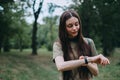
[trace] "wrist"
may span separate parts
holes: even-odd
[[[86,64],[88,64],[88,60],[87,57],[84,56],[85,65]]]
[[[87,59],[88,63],[91,62],[93,62],[92,57],[88,57]]]

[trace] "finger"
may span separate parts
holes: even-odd
[[[110,64],[109,60],[106,58],[106,64]]]
[[[107,60],[104,60],[103,64],[106,65],[107,64]]]
[[[108,59],[108,64],[110,64],[110,61]]]
[[[106,61],[103,61],[102,66],[103,66],[107,65]]]
[[[101,62],[102,66],[104,63],[104,59],[102,59]]]
[[[103,64],[105,65],[109,64],[109,60],[106,58],[105,60],[104,58]]]
[[[79,59],[84,59],[84,56],[80,56]]]

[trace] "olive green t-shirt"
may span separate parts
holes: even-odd
[[[57,42],[54,42],[53,47],[53,60],[58,56],[63,56],[62,46],[61,45],[59,41],[55,41]],[[90,45],[91,49],[91,53],[93,57],[94,56],[98,54],[97,53],[95,45],[92,39],[88,38],[84,38],[85,42]],[[77,52],[77,44],[74,42],[70,42],[73,53],[76,58],[77,59],[78,59]],[[74,80],[82,80],[79,78],[79,74],[77,70],[77,69],[73,69],[72,72],[73,72]],[[60,78],[59,76],[60,79],[58,80],[64,80],[62,78],[62,76],[63,78],[62,73],[60,73]]]

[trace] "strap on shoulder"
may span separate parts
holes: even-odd
[[[88,39],[87,38],[88,44],[90,47],[90,56],[92,56],[91,45],[90,44],[90,40]]]
[[[89,39],[87,39],[88,43],[89,46],[90,44],[90,43]]]

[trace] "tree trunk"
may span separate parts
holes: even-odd
[[[103,55],[108,56],[110,56],[106,47],[104,47],[103,50]]]
[[[103,51],[103,55],[108,56],[110,55],[108,49],[108,45],[107,43],[106,45],[107,41],[105,34],[103,34],[102,38],[103,37],[102,43]],[[104,30],[102,31],[104,32]]]
[[[22,38],[19,34],[19,48],[21,53],[23,50],[23,48],[22,41],[23,43]]]
[[[37,39],[36,35],[37,31],[37,20],[36,18],[33,25],[32,38],[32,55],[37,55]]]
[[[50,39],[50,43],[49,50],[52,51],[52,46],[53,42],[52,44],[53,38],[53,22],[51,17],[50,28],[50,33],[51,31]]]
[[[35,7],[36,0],[33,0],[33,11],[35,20],[33,26],[32,39],[32,55],[37,55],[37,35],[36,37],[37,31],[37,20],[39,16],[42,6],[44,0],[41,0],[39,4],[39,7],[36,12]]]
[[[2,46],[2,42],[0,40],[0,54],[1,52]]]
[[[3,49],[4,52],[9,52],[10,50],[9,40],[6,38],[4,42]]]
[[[2,48],[3,42],[3,36],[0,36],[0,54],[2,52]]]

